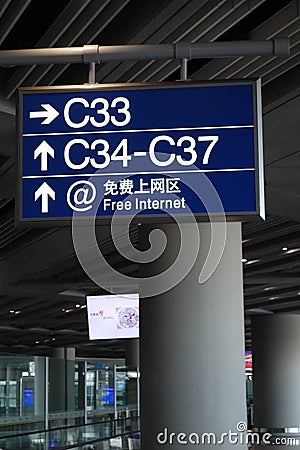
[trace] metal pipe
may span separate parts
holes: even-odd
[[[44,393],[45,397],[44,410],[44,426],[45,430],[49,430],[49,357],[45,357],[45,369],[44,376],[45,374],[44,381]]]
[[[137,415],[140,416],[140,371],[138,366],[137,369]]]
[[[99,62],[98,53],[99,45],[88,46],[90,45],[81,47],[53,48],[25,49],[19,50],[6,50],[0,51],[0,65],[5,66],[26,65],[62,64],[75,63],[82,63]]]
[[[191,44],[191,59],[202,57],[203,58],[217,58],[247,56],[271,56],[269,55],[285,57],[283,56],[289,56],[290,52],[289,43],[289,39],[283,38],[277,38],[279,39],[260,41],[247,41],[221,42],[201,43]]]
[[[87,424],[88,422],[87,404],[87,361],[84,361],[84,424]]]
[[[0,51],[0,66],[25,65],[83,63],[134,60],[188,59],[248,56],[279,56],[284,57],[290,55],[290,46],[288,38],[277,38],[272,40],[258,41],[241,41],[190,43],[163,44],[149,45],[132,45],[110,46],[88,45],[81,47],[51,48],[16,50],[4,50]]]
[[[21,376],[20,378],[19,394],[20,398],[20,412],[19,414],[21,418],[23,415],[23,379]]]
[[[99,46],[99,58],[101,62],[112,61],[116,61],[135,60],[139,61],[143,60],[174,59],[176,58],[175,47],[176,44],[158,44],[156,45],[132,45],[110,46]]]
[[[182,58],[181,63],[181,74],[180,81],[187,81],[187,58]]]
[[[116,420],[118,419],[117,402],[117,367],[115,364],[113,367],[113,382],[114,392],[113,390],[114,398],[114,419]]]
[[[289,56],[290,53],[289,38],[277,38],[272,40],[258,41],[205,42],[201,43],[186,43],[182,42],[174,44],[140,45],[106,46],[99,46],[99,59],[101,62],[121,60],[133,60],[184,59],[212,58],[223,57],[252,56]]]
[[[89,65],[89,71],[88,82],[93,84],[94,82],[95,84],[96,78],[95,67],[96,63],[94,62],[90,62]]]

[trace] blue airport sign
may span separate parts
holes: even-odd
[[[207,212],[218,215],[223,207],[227,216],[240,219],[250,215],[264,215],[261,122],[260,82],[250,81],[206,84],[181,83],[162,85],[90,85],[42,88],[20,88],[18,108],[19,140],[19,184],[18,217],[20,221],[48,221],[69,219],[74,215],[95,216],[110,219],[115,212],[121,215],[135,215],[164,218],[168,213],[184,218],[191,210],[196,217],[206,216]],[[203,197],[204,187],[203,180],[213,185],[213,190],[221,198],[219,203]]]

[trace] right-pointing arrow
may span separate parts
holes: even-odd
[[[41,171],[47,171],[48,169],[48,155],[53,158],[54,158],[55,154],[55,151],[45,140],[41,142],[41,143],[34,151],[34,159],[37,159],[40,155],[41,159]]]
[[[32,111],[29,113],[29,117],[32,118],[44,118],[44,119],[41,123],[41,124],[46,125],[50,124],[59,114],[59,113],[52,105],[48,104],[40,104],[43,109],[42,111]]]
[[[35,192],[35,201],[37,201],[41,196],[41,212],[44,213],[48,213],[49,207],[49,196],[53,200],[55,200],[55,192],[45,181]]]

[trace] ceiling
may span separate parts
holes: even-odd
[[[191,80],[262,78],[267,220],[243,224],[244,282],[246,325],[246,345],[251,345],[250,324],[251,315],[283,312],[300,313],[300,185],[299,180],[300,158],[300,129],[299,125],[300,97],[300,2],[296,0],[154,0],[148,2],[137,0],[52,0],[48,3],[37,0],[0,0],[0,50],[11,49],[81,46],[87,44],[111,45],[214,41],[243,39],[262,40],[277,37],[290,37],[291,53],[288,58],[262,57],[223,58],[195,60],[188,62],[188,75]],[[70,65],[44,65],[0,68],[0,337],[0,352],[50,354],[52,347],[76,347],[78,356],[120,357],[124,355],[123,343],[119,341],[88,342],[85,303],[85,295],[99,293],[99,288],[90,281],[81,268],[75,256],[69,227],[33,228],[15,226],[16,169],[15,164],[15,99],[18,86],[42,86],[86,83],[88,79],[88,67],[82,64]],[[99,64],[96,68],[96,81],[100,83],[173,81],[178,79],[180,72],[179,61],[112,62]],[[103,251],[111,264],[125,273],[131,273],[136,269],[115,252],[106,228],[102,227],[99,233]],[[136,242],[138,233],[133,228],[131,239]]]

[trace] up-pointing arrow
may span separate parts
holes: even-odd
[[[32,118],[44,118],[44,119],[41,123],[41,124],[46,125],[50,124],[59,114],[59,113],[52,105],[48,104],[41,104],[41,107],[44,109],[40,111],[32,111],[29,113],[29,117]]]
[[[34,159],[37,159],[40,155],[41,159],[41,171],[47,171],[48,169],[48,155],[53,158],[54,158],[55,154],[55,151],[45,140],[41,142],[41,143],[34,151]]]
[[[48,213],[49,207],[48,209],[49,203],[49,196],[53,200],[55,200],[55,192],[45,181],[35,192],[35,201],[37,201],[41,196],[41,212],[44,213]]]

